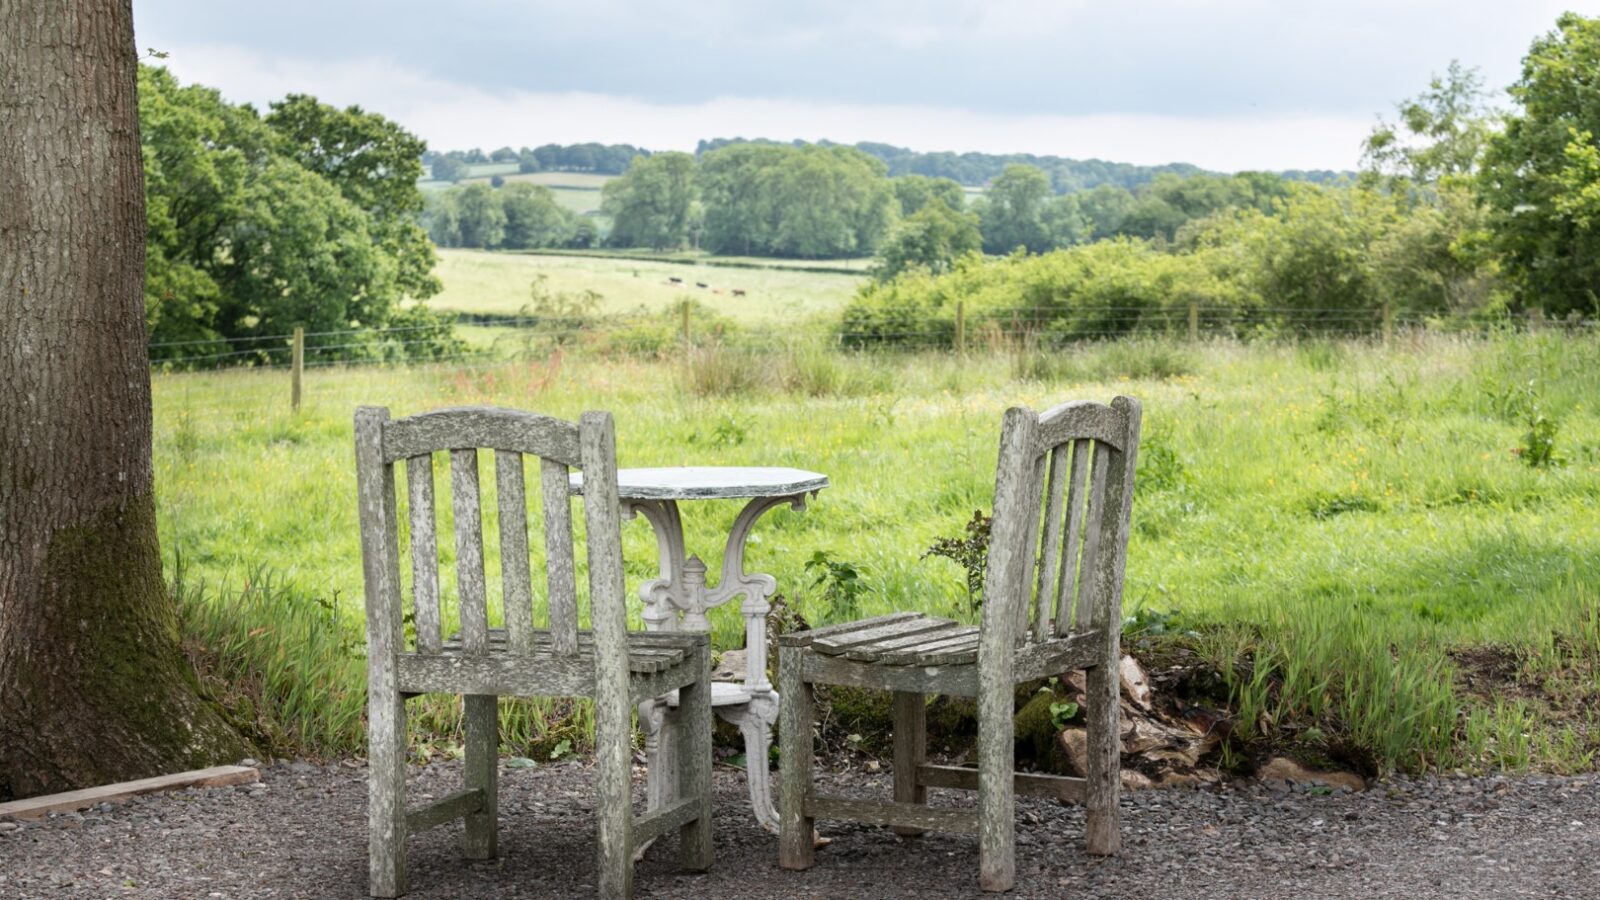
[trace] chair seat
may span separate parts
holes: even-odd
[[[683,636],[659,632],[628,632],[627,637],[630,672],[634,674],[651,674],[665,671],[683,663],[688,654]],[[501,658],[509,654],[509,641],[507,629],[493,628],[488,632],[490,657]],[[548,659],[553,656],[551,637],[549,631],[535,631],[532,635],[532,659]],[[594,651],[592,632],[580,631],[578,635],[578,658],[592,658]],[[442,644],[442,650],[445,655],[464,655],[461,635],[458,631]]]
[[[980,629],[953,620],[916,613],[902,613],[814,630],[809,645],[814,652],[862,663],[890,666],[958,666],[976,664]]]

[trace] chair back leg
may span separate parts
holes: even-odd
[[[1086,851],[1098,855],[1114,855],[1120,852],[1121,843],[1120,810],[1120,692],[1118,666],[1120,659],[1120,643],[1114,630],[1098,664],[1086,671],[1086,780]]]
[[[779,691],[783,699],[780,710],[779,730],[780,748],[779,831],[780,866],[785,869],[802,870],[812,867],[815,855],[813,819],[805,815],[804,804],[812,785],[814,703],[812,686],[802,679],[802,661],[804,649],[796,647],[779,647]]]
[[[497,697],[492,695],[468,695],[463,698],[465,742],[464,780],[467,790],[481,790],[483,799],[481,809],[466,816],[462,847],[464,856],[469,859],[482,860],[494,858],[497,854],[498,720]]]
[[[978,721],[978,749],[979,883],[984,891],[1008,891],[1015,882],[1014,685],[1009,657],[1002,656],[979,666]]]
[[[625,696],[608,702],[597,699],[595,707],[595,765],[598,797],[596,806],[597,824],[596,859],[598,896],[604,900],[625,900],[632,896],[633,857],[632,850],[631,767],[631,708]]]

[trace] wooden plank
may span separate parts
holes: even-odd
[[[470,655],[484,655],[487,651],[487,604],[484,568],[478,463],[476,449],[450,451],[452,505],[457,549],[457,581],[463,650]]]
[[[1015,773],[1013,779],[1015,792],[1019,793],[1052,797],[1065,802],[1082,802],[1085,795],[1086,779],[1030,773]],[[974,768],[940,765],[924,764],[916,767],[917,784],[928,787],[977,791],[979,782],[978,770]]]
[[[904,637],[939,630],[955,623],[951,620],[932,617],[918,617],[920,618],[895,622],[814,640],[811,645],[813,650],[832,655],[838,655],[853,648],[874,643],[879,640]]]
[[[511,451],[556,460],[568,465],[577,465],[580,453],[578,429],[572,423],[531,412],[490,407],[457,407],[433,411],[388,423],[383,439],[382,454],[385,462],[437,451],[482,448]]]
[[[421,656],[406,654],[394,660],[399,690],[405,693],[427,693],[517,695],[560,697],[592,697],[595,667],[592,656],[548,657],[537,666],[530,665],[527,660],[505,655],[479,657],[460,655]]]
[[[1035,457],[1023,488],[1022,508],[1025,514],[1026,531],[1022,540],[1026,555],[1020,563],[1017,579],[1015,604],[1014,643],[1019,646],[1027,642],[1035,606],[1033,576],[1038,557],[1042,497],[1045,486],[1045,469],[1048,459],[1047,455],[1041,453]]]
[[[969,631],[976,633],[976,629],[951,622],[947,628],[926,632],[920,632],[909,636],[881,641],[865,647],[853,648],[843,656],[849,659],[863,661],[879,659],[886,653],[906,650],[939,642]]]
[[[929,643],[899,650],[887,651],[877,656],[875,661],[883,665],[904,665],[919,664],[924,658],[924,654],[960,649],[977,649],[979,634],[978,629],[967,626],[955,633],[943,632],[946,636]],[[930,662],[921,664],[934,665]]]
[[[636,846],[653,840],[697,818],[701,804],[696,797],[683,797],[668,802],[665,806],[649,812],[635,819],[633,823],[633,840]]]
[[[869,824],[897,826],[916,829],[970,834],[978,831],[978,818],[973,810],[932,807],[916,804],[863,800],[823,795],[808,797],[805,803],[805,814],[814,818],[851,821]]]
[[[847,623],[842,623],[790,633],[778,637],[779,644],[783,646],[808,647],[817,638],[838,636],[850,632],[922,617],[923,613],[907,612],[899,612]]]
[[[533,625],[523,456],[513,451],[495,451],[495,459],[502,579],[503,614],[510,647],[513,653],[526,654],[531,648]]]
[[[807,653],[803,662],[804,677],[808,682],[838,684],[875,690],[903,691],[971,696],[977,693],[977,666],[926,667],[905,665],[889,666],[855,662],[839,657]]]
[[[62,813],[85,809],[101,803],[120,803],[139,795],[190,788],[211,788],[255,783],[260,780],[258,769],[242,766],[220,766],[60,793],[38,796],[0,804],[0,818],[8,817],[24,820],[40,819],[53,812]]]
[[[410,513],[410,547],[413,576],[413,617],[418,649],[424,652],[438,652],[440,648],[440,604],[433,467],[431,455],[420,455],[406,459],[407,484]]]
[[[555,460],[545,459],[541,461],[541,482],[546,548],[546,568],[550,633],[555,635],[556,652],[565,655],[576,653],[576,633],[578,624],[576,578],[568,467]]]
[[[1055,612],[1055,632],[1058,636],[1068,633],[1076,624],[1076,613],[1072,606],[1071,598],[1077,582],[1080,560],[1084,507],[1083,488],[1091,442],[1087,440],[1074,441],[1067,501],[1068,522],[1061,552],[1062,563],[1054,598]]]
[[[1035,439],[1036,452],[1042,452],[1046,449],[1074,439],[1094,439],[1122,450],[1127,434],[1126,416],[1123,412],[1111,406],[1091,401],[1070,401],[1047,410],[1039,416],[1039,425]]]
[[[485,803],[482,791],[474,789],[467,789],[452,793],[433,802],[407,811],[405,817],[407,835],[412,835],[480,811]]]
[[[1075,630],[1071,635],[1035,643],[1017,650],[1014,659],[1014,676],[1018,683],[1031,680],[1056,676],[1066,672],[1096,664],[1101,650],[1103,632],[1099,629]]]
[[[1038,607],[1035,619],[1034,636],[1037,641],[1052,633],[1058,568],[1061,555],[1060,543],[1063,513],[1062,509],[1067,457],[1071,446],[1059,445],[1049,450],[1049,473],[1045,491],[1044,530],[1041,542],[1041,552],[1035,596]]]

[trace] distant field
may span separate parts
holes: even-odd
[[[507,182],[522,181],[547,187],[562,207],[581,216],[600,211],[600,189],[616,175],[598,175],[592,172],[517,172],[517,163],[489,163],[467,167],[470,175],[457,182],[435,181],[430,178],[417,182],[417,186],[425,191],[437,191],[468,184],[488,184],[490,178],[498,175]]]
[[[724,268],[604,258],[500,253],[470,250],[441,249],[437,271],[445,290],[429,302],[434,308],[473,313],[514,314],[530,300],[530,284],[539,275],[545,275],[550,290],[560,292],[594,291],[602,295],[601,310],[616,313],[642,308],[652,311],[666,308],[681,297],[691,297],[721,313],[746,322],[790,320],[842,307],[866,277],[799,270]],[[672,284],[669,278],[680,278],[684,284]],[[744,296],[733,296],[734,289],[745,291]],[[707,284],[707,288],[695,288],[696,282]]]

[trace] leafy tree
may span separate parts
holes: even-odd
[[[1560,16],[1555,30],[1535,40],[1524,60],[1522,75],[1509,92],[1521,110],[1506,116],[1504,130],[1490,139],[1477,184],[1491,212],[1491,225],[1517,305],[1558,314],[1581,311],[1600,312],[1600,209],[1595,185],[1600,182],[1600,143],[1600,77],[1600,19],[1569,13]]]
[[[981,251],[982,240],[975,213],[953,210],[942,198],[934,198],[909,217],[901,220],[891,230],[879,249],[877,277],[884,280],[893,278],[910,269],[920,268],[936,275],[948,270],[958,258]]]
[[[457,199],[461,190],[432,191],[427,195],[421,222],[429,237],[438,247],[462,247],[462,240]]]
[[[1047,198],[1052,194],[1048,176],[1036,166],[1015,164],[1006,167],[986,189],[980,209],[984,247],[987,252],[1004,254],[1021,247],[1036,253],[1051,249],[1043,221],[1043,213]]]
[[[369,232],[381,251],[397,266],[394,290],[418,300],[436,294],[441,286],[432,273],[435,262],[434,250],[417,220],[424,204],[417,182],[421,175],[420,155],[426,145],[417,137],[384,116],[353,106],[341,110],[306,95],[291,95],[271,105],[264,122],[283,138],[276,150],[333,184],[344,198],[366,213]]]
[[[1132,193],[1126,189],[1115,185],[1103,184],[1077,195],[1079,212],[1083,216],[1088,227],[1087,240],[1100,240],[1122,233],[1122,226],[1132,208],[1134,200]]]
[[[910,174],[890,179],[899,207],[900,215],[910,217],[936,199],[941,201],[951,210],[965,209],[966,201],[965,192],[961,185],[952,179]]]
[[[1444,76],[1434,76],[1426,92],[1397,104],[1398,122],[1382,122],[1365,141],[1362,153],[1366,179],[1391,188],[1404,187],[1404,182],[1428,188],[1448,178],[1474,175],[1496,121],[1480,73],[1452,60]]]
[[[495,149],[490,155],[490,160],[495,163],[514,162],[518,160],[518,152],[507,146]]]
[[[455,200],[456,212],[462,247],[490,249],[500,246],[505,237],[507,218],[499,196],[485,184],[474,184],[461,189]]]
[[[434,180],[454,183],[468,176],[468,165],[457,157],[449,156],[438,156],[433,162],[431,168],[431,175]]]
[[[681,247],[687,241],[690,207],[695,198],[695,159],[688,153],[670,152],[639,159],[620,177],[607,182],[602,189],[602,211],[613,219],[610,241],[613,245],[629,247],[648,247],[658,250]]]
[[[570,238],[573,230],[572,215],[558,204],[549,188],[524,182],[508,184],[498,192],[505,218],[502,247],[521,249],[559,246]]]

